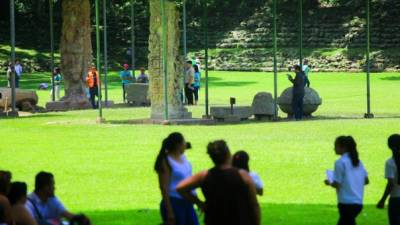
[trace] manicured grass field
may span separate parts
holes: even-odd
[[[156,175],[152,170],[155,157],[159,149],[162,138],[172,131],[181,131],[194,146],[187,154],[196,172],[210,167],[211,163],[205,152],[205,146],[209,141],[222,138],[228,141],[232,150],[246,149],[251,155],[251,168],[260,174],[265,183],[265,195],[259,199],[263,215],[263,224],[287,225],[292,224],[313,225],[336,224],[337,216],[335,191],[323,184],[326,169],[332,168],[336,157],[333,152],[333,139],[340,134],[351,134],[357,139],[361,158],[366,166],[372,183],[366,188],[365,207],[359,218],[359,223],[369,225],[386,224],[386,212],[377,210],[374,206],[384,188],[383,166],[390,153],[386,146],[386,138],[400,129],[400,94],[400,75],[395,73],[372,74],[372,110],[378,118],[371,120],[361,119],[366,107],[365,90],[365,78],[364,74],[333,73],[315,74],[311,76],[312,86],[318,90],[324,102],[317,114],[318,120],[300,122],[258,123],[246,123],[238,125],[206,126],[167,126],[131,125],[120,123],[126,120],[147,117],[149,113],[148,108],[118,108],[105,110],[104,115],[109,123],[100,126],[95,123],[97,111],[82,111],[40,114],[16,119],[0,120],[0,169],[13,170],[14,180],[28,181],[31,191],[35,174],[42,169],[54,172],[57,184],[57,194],[69,209],[76,212],[84,212],[90,215],[95,225],[154,225],[160,223],[158,208],[160,197]],[[249,105],[254,95],[259,91],[273,91],[272,75],[268,73],[210,72],[210,102],[214,105],[227,104],[230,96],[235,96],[240,105]],[[45,74],[28,74],[22,81],[22,88],[35,88],[39,82],[49,82]],[[116,102],[120,101],[120,87],[117,76],[113,74],[109,97]],[[289,85],[283,73],[279,75],[279,92]],[[49,91],[39,91],[41,106],[49,99]],[[201,117],[205,108],[201,105],[191,109],[196,117]],[[1,76],[0,86],[4,86],[4,76]]]

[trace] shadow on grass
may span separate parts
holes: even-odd
[[[389,77],[384,77],[380,78],[381,80],[390,81],[400,81],[400,76],[391,76]]]
[[[337,223],[338,216],[337,207],[336,205],[320,204],[270,204],[262,203],[262,225],[333,225]],[[156,209],[134,209],[136,210],[104,211],[93,211],[85,212],[91,219],[94,225],[156,225],[161,224],[161,219],[159,211]],[[368,225],[387,224],[386,211],[384,210],[378,210],[372,205],[365,205],[363,211],[359,216],[357,220],[359,224]],[[203,224],[204,216],[199,216],[202,225]]]

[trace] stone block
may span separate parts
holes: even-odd
[[[126,98],[128,102],[129,103],[135,106],[148,106],[150,105],[150,101],[148,97],[149,88],[149,84],[131,83],[133,84],[128,84],[125,86],[127,94],[127,96]]]
[[[274,100],[271,93],[263,92],[261,92],[256,94],[253,100],[252,106],[253,110],[253,112],[256,118],[261,118],[270,117],[274,116],[275,113]]]
[[[211,107],[210,111],[213,118],[217,120],[225,120],[229,121],[236,120],[246,120],[253,116],[253,111],[252,107],[248,106],[236,106],[233,108],[233,112],[232,114],[231,107],[227,106],[229,107]]]

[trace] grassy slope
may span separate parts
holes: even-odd
[[[118,124],[121,120],[147,117],[149,110],[144,108],[132,109],[113,109],[105,110],[105,116],[111,123],[99,126],[94,123],[96,111],[86,111],[42,114],[27,118],[0,121],[0,135],[2,139],[0,150],[0,168],[13,170],[15,180],[26,180],[32,188],[34,174],[41,169],[55,172],[57,183],[57,193],[71,210],[88,212],[93,218],[95,225],[125,224],[130,225],[153,225],[159,223],[158,204],[160,198],[156,177],[151,169],[162,138],[172,131],[182,131],[189,140],[193,142],[194,149],[187,154],[197,172],[211,165],[204,148],[208,141],[220,138],[226,139],[233,150],[244,149],[248,150],[252,156],[251,166],[253,170],[259,172],[265,183],[266,195],[260,199],[263,210],[264,224],[300,224],[309,225],[334,224],[337,218],[335,192],[323,185],[324,170],[333,166],[333,162],[337,157],[333,154],[332,145],[333,139],[340,134],[353,134],[358,141],[361,156],[370,174],[372,184],[366,190],[366,208],[360,218],[360,224],[372,225],[385,223],[387,213],[375,210],[373,206],[380,196],[384,186],[383,171],[383,162],[390,154],[385,145],[387,135],[400,131],[399,118],[388,118],[400,111],[398,86],[400,81],[398,74],[373,74],[373,112],[382,118],[372,120],[352,119],[335,120],[337,116],[360,116],[365,110],[365,94],[364,74],[312,74],[312,84],[320,93],[325,102],[317,115],[332,117],[326,120],[309,121],[298,123],[287,122],[277,123],[259,123],[210,127],[204,126],[183,126],[173,127]],[[212,72],[210,91],[212,104],[223,104],[228,102],[230,96],[236,96],[240,105],[249,104],[256,91],[272,90],[272,74],[256,73],[234,73]],[[26,75],[21,86],[32,89],[40,82],[47,80],[43,74]],[[115,75],[110,92],[111,98],[118,102],[120,90]],[[282,73],[279,80],[280,90],[289,85]],[[49,97],[47,91],[39,91],[42,105]],[[197,117],[202,114],[203,106],[192,109]]]

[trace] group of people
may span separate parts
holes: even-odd
[[[84,214],[74,214],[67,210],[59,199],[55,196],[55,182],[54,175],[48,172],[40,172],[36,175],[34,191],[28,195],[28,188],[25,182],[12,181],[12,174],[8,171],[0,171],[0,225],[62,225],[66,224],[75,225],[90,225],[90,221]]]
[[[140,73],[138,77],[137,77],[129,70],[129,66],[128,64],[124,64],[123,66],[123,70],[120,72],[120,76],[122,84],[123,97],[123,101],[125,104],[126,100],[126,96],[127,94],[126,89],[126,85],[132,83],[140,83],[145,84],[149,83],[149,78],[147,74],[144,72],[146,71],[144,67],[140,68]]]
[[[126,89],[126,85],[130,84],[131,83],[141,83],[145,84],[149,83],[149,77],[145,72],[145,68],[140,68],[140,72],[139,76],[136,77],[133,72],[129,70],[130,66],[128,64],[124,64],[123,66],[123,70],[119,73],[122,85],[123,102],[126,102],[126,98],[127,94]],[[99,98],[99,96],[98,89],[100,85],[100,79],[99,74],[95,66],[92,66],[89,70],[86,79],[86,83],[88,88],[90,101],[93,108],[94,109],[98,108],[98,99],[96,102],[96,97]]]
[[[199,92],[201,84],[200,62],[199,60],[190,61],[190,60],[186,62],[185,67],[184,87],[185,101],[187,105],[196,105],[198,104],[199,96]]]
[[[288,77],[289,81],[293,83],[293,90],[292,88],[293,93],[292,104],[293,116],[295,120],[302,120],[304,115],[303,108],[303,101],[305,94],[305,87],[310,87],[310,82],[309,77],[310,67],[308,64],[308,60],[304,60],[304,63],[302,67],[300,65],[296,65],[292,68],[294,68],[295,75],[294,79],[291,75],[288,74]]]
[[[20,80],[22,76],[23,70],[22,63],[21,65],[20,60],[17,59],[15,62],[15,66],[11,63],[8,64],[7,73],[7,77],[8,83],[7,87],[10,88],[12,87],[12,76],[14,72],[15,74],[14,78],[15,84],[15,88],[19,88],[20,86]]]
[[[194,206],[198,208],[204,215],[205,225],[219,225],[223,224],[236,225],[261,225],[261,219],[260,207],[256,195],[263,195],[263,184],[258,175],[249,169],[249,155],[244,151],[239,151],[232,156],[226,141],[220,140],[209,143],[207,147],[207,152],[214,165],[211,169],[203,171],[197,174],[192,175],[192,166],[185,155],[186,150],[191,148],[191,144],[187,142],[181,133],[173,133],[163,140],[161,149],[156,159],[154,168],[158,176],[162,199],[160,205],[160,212],[164,225],[198,225],[199,221]],[[355,225],[357,216],[361,213],[363,206],[364,188],[369,182],[368,174],[359,156],[356,142],[352,136],[338,136],[334,143],[335,153],[341,157],[335,162],[331,177],[327,176],[325,184],[336,189],[338,201],[339,218],[338,225]],[[390,197],[388,213],[390,225],[400,225],[400,181],[399,177],[400,165],[400,134],[394,134],[388,138],[388,146],[392,152],[392,157],[385,163],[385,177],[388,182],[383,195],[376,207],[383,209],[387,198]],[[196,193],[196,188],[200,188],[205,198],[205,202],[201,200]]]

